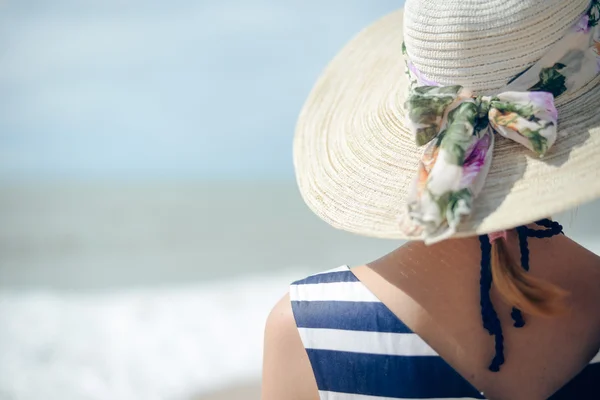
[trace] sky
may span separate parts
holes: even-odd
[[[402,0],[222,0],[216,1],[82,0],[0,0],[0,180],[55,179],[187,178],[196,179],[293,179],[292,141],[295,122],[303,103],[320,72],[343,45],[365,26],[402,5]]]

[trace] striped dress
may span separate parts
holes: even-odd
[[[404,399],[486,399],[483,395],[451,367],[426,343],[397,318],[369,289],[360,282],[346,265],[293,283],[290,288],[291,305],[301,339],[308,355],[317,384],[321,400],[381,400]],[[577,400],[600,399],[600,352],[583,371],[554,395],[549,400]]]

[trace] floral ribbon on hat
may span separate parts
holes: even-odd
[[[433,86],[423,86],[415,89],[407,101],[409,126],[414,134],[418,145],[428,144],[418,166],[418,174],[408,199],[409,215],[424,228],[427,241],[431,243],[444,239],[454,234],[462,218],[470,214],[474,198],[479,194],[490,165],[494,142],[494,132],[523,145],[542,157],[556,140],[557,113],[551,92],[505,92],[492,97],[476,97],[460,86],[437,87]]]
[[[407,72],[410,83],[410,94],[405,104],[408,124],[418,146],[427,145],[418,166],[418,171],[408,197],[408,211],[410,218],[422,228],[425,242],[432,243],[451,237],[465,217],[471,214],[474,200],[482,189],[490,167],[496,133],[521,144],[541,158],[545,155],[557,139],[557,111],[553,102],[556,97],[577,91],[597,77],[600,72],[600,0],[592,0],[588,9],[565,36],[541,59],[508,83],[504,92],[491,96],[477,96],[461,86],[442,86],[428,79],[407,59]]]

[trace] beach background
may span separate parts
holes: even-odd
[[[263,327],[270,308],[286,291],[289,283],[308,274],[346,264],[363,264],[402,244],[398,241],[368,239],[333,229],[313,215],[302,202],[294,182],[291,149],[295,119],[318,74],[346,41],[370,22],[403,5],[400,0],[301,0],[141,1],[100,0],[0,1],[0,400],[259,400]],[[595,251],[600,249],[597,233],[599,204],[593,203],[559,217],[574,238]]]

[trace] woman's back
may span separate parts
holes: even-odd
[[[500,297],[494,300],[504,331],[506,361],[499,374],[486,369],[494,351],[493,341],[481,325],[478,281],[479,245],[475,238],[447,241],[434,246],[412,243],[369,265],[350,270],[346,268],[297,282],[290,290],[291,305],[283,303],[275,313],[293,314],[293,318],[272,318],[267,331],[267,343],[275,335],[288,335],[288,346],[299,347],[308,354],[302,361],[291,359],[300,372],[284,399],[316,399],[317,387],[321,392],[321,399],[360,400],[376,396],[386,398],[443,398],[538,399],[597,399],[600,392],[600,363],[590,363],[600,348],[600,315],[595,306],[600,300],[600,259],[565,237],[531,241],[531,273],[569,291],[565,315],[553,318],[525,317],[526,325],[522,328],[511,327],[510,308],[502,303]],[[290,397],[292,392],[299,394],[306,389],[293,389],[294,385],[308,386],[307,397]],[[267,387],[265,399],[271,399]],[[265,358],[265,369],[271,367]],[[292,336],[302,337],[302,343]]]
[[[588,365],[600,348],[600,258],[561,235],[562,225],[546,218],[600,197],[600,112],[600,0],[517,0],[513,1],[405,0],[405,10],[389,14],[358,34],[329,64],[311,92],[298,119],[294,141],[294,162],[299,190],[309,207],[331,226],[366,236],[414,241],[379,260],[341,275],[359,281],[337,287],[322,275],[292,286],[293,308],[286,297],[271,314],[266,333],[264,400],[318,400],[318,389],[334,389],[320,397],[331,400],[478,397],[515,400],[572,399],[600,399],[599,363]],[[341,310],[338,296],[346,296],[349,307]],[[407,337],[413,338],[416,348],[401,342]],[[355,301],[356,291],[370,301]],[[435,363],[421,369],[420,362]]]

